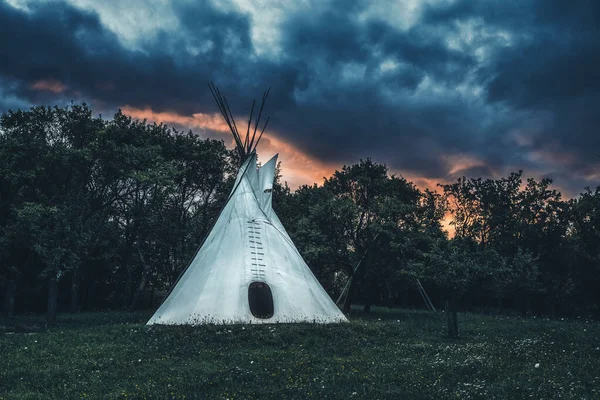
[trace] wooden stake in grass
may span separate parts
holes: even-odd
[[[458,331],[458,327],[457,314],[454,297],[450,300],[445,301],[445,311],[447,319],[448,335],[453,338],[458,338],[459,334]]]

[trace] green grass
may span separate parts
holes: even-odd
[[[306,324],[257,326],[148,327],[143,324],[151,314],[126,312],[68,314],[60,315],[56,326],[46,327],[30,317],[0,322],[0,399],[145,399],[280,399],[284,398],[347,399],[526,399],[533,398],[600,399],[600,323],[582,320],[525,319],[467,314],[459,314],[461,337],[458,341],[445,338],[444,314],[419,311],[377,309],[370,317],[357,316],[348,324],[323,326]]]

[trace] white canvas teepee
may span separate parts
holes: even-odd
[[[272,208],[272,188],[277,159],[277,155],[260,168],[257,168],[256,154],[251,145],[242,147],[246,159],[238,173],[235,185],[226,204],[212,229],[198,252],[167,298],[147,324],[211,324],[308,322],[325,323],[348,322],[345,317],[319,283],[301,256]],[[238,129],[232,129],[235,138]]]

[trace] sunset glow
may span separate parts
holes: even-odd
[[[61,93],[67,90],[67,86],[59,81],[50,79],[51,80],[43,80],[37,81],[31,85],[31,88],[38,90],[44,91],[48,91],[54,93]]]
[[[266,161],[275,154],[279,154],[279,159],[282,163],[282,179],[287,182],[292,191],[303,184],[322,183],[324,177],[330,177],[337,167],[316,159],[303,152],[293,145],[284,141],[273,131],[265,131],[257,149],[259,160]],[[125,105],[121,110],[126,114],[136,119],[143,119],[159,123],[180,125],[189,128],[196,128],[205,137],[209,136],[207,130],[220,134],[220,138],[226,142],[231,149],[234,144],[229,128],[220,114],[209,114],[195,113],[191,116],[185,116],[170,112],[154,112],[149,108],[139,109]],[[244,120],[240,116],[237,120]]]

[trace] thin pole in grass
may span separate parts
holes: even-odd
[[[372,245],[377,241],[379,237],[381,232],[378,232],[375,236],[371,242],[369,242],[366,249],[358,263],[353,270],[337,300],[335,304],[339,305],[344,297],[343,312],[345,313],[349,313],[351,305],[352,300],[353,280],[361,266],[369,251]]]
[[[447,321],[448,335],[452,338],[458,338],[459,336],[457,315],[455,299],[455,295],[452,295],[451,299],[445,301],[445,310]]]

